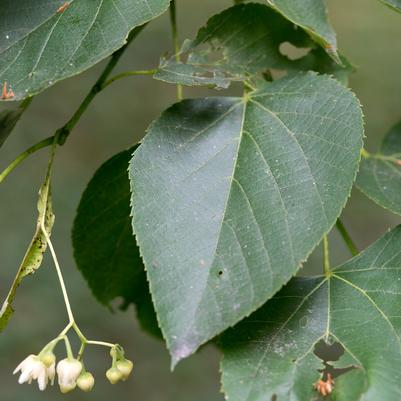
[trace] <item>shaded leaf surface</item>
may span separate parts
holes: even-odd
[[[378,154],[372,154],[362,159],[356,183],[359,189],[379,205],[397,214],[401,214],[401,122],[387,134],[382,143],[381,148]]]
[[[74,223],[72,235],[75,259],[78,267],[87,281],[94,295],[102,304],[107,305],[117,297],[122,297],[124,306],[134,303],[137,308],[139,320],[143,327],[154,334],[160,335],[148,288],[144,266],[133,236],[130,213],[130,187],[127,170],[134,148],[119,153],[103,164],[97,171],[89,183],[82,196]]]
[[[32,7],[32,2],[26,0],[18,2],[18,7],[13,0],[4,0],[0,7],[2,23],[0,25],[0,84],[7,82],[15,94],[14,101],[40,92],[60,80],[80,73],[110,55],[124,44],[128,34],[132,29],[154,18],[164,12],[169,4],[169,0],[72,0],[64,12],[57,12],[59,6],[66,2],[41,0],[35,1],[35,7]]]
[[[0,149],[14,128],[21,117],[23,113],[29,104],[32,99],[28,99],[21,103],[17,109],[13,110],[5,110],[0,113]]]
[[[351,69],[349,63],[345,62],[346,67],[341,67],[336,63],[319,47],[312,42],[309,37],[290,22],[267,6],[260,4],[242,4],[230,8],[210,18],[206,26],[200,29],[195,40],[185,42],[181,50],[181,57],[184,62],[177,62],[175,58],[162,59],[158,71],[154,77],[167,82],[193,86],[206,85],[218,88],[227,88],[232,80],[244,80],[253,75],[270,69],[291,70],[313,70],[332,74],[347,73]],[[306,55],[296,60],[292,60],[282,53],[280,46],[286,43],[290,43],[295,46],[309,49]]]
[[[14,311],[12,305],[18,288],[24,277],[34,273],[41,265],[47,246],[46,238],[41,228],[41,224],[43,221],[47,233],[50,235],[54,222],[54,216],[52,208],[51,198],[50,179],[51,165],[50,165],[46,178],[39,191],[38,208],[38,214],[37,225],[35,233],[24,257],[13,283],[0,311],[0,332],[4,330],[10,319]]]
[[[401,281],[401,226],[385,235],[361,254],[334,270],[331,278],[295,278],[269,302],[250,317],[226,333],[222,339],[224,356],[222,364],[223,384],[225,393],[231,401],[265,401],[276,395],[278,401],[312,401],[318,396],[313,387],[320,375],[317,369],[322,369],[322,361],[313,353],[315,344],[320,340],[341,343],[345,353],[334,363],[335,367],[351,367],[355,368],[335,379],[333,398],[338,401],[375,401],[379,400],[396,401],[401,398],[401,350],[400,346],[401,324],[400,316],[401,296],[399,289]]]
[[[300,0],[296,1],[290,0],[267,0],[267,3],[273,8],[280,12],[286,18],[302,28],[315,40],[318,42],[338,61],[336,37],[335,33],[328,20],[327,10],[325,0]]]
[[[133,158],[130,169],[132,184],[133,224],[145,263],[158,317],[174,363],[192,353],[201,345],[255,310],[274,294],[296,271],[336,220],[348,196],[356,174],[363,131],[360,106],[353,94],[333,79],[311,73],[301,73],[264,85],[244,98],[211,98],[186,100],[171,107],[150,127],[149,132]]]

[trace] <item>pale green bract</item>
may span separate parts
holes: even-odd
[[[401,122],[391,129],[384,139],[378,153],[366,155],[361,162],[356,184],[360,190],[379,205],[397,214],[401,214]]]
[[[401,349],[400,345],[401,327],[400,313],[401,305],[401,294],[399,290],[401,279],[401,226],[385,235],[359,255],[333,270],[331,277],[295,278],[268,303],[247,319],[226,333],[222,338],[223,358],[222,367],[223,385],[228,401],[265,401],[273,399],[280,401],[313,401],[318,395],[313,386],[320,376],[319,369],[324,369],[323,363],[314,353],[315,345],[321,340],[338,343],[343,347],[344,353],[339,360],[331,364],[336,368],[353,368],[335,379],[333,399],[337,401],[399,401],[401,397]]]
[[[198,347],[251,313],[273,296],[291,277],[335,222],[350,192],[356,173],[362,145],[363,125],[360,104],[353,94],[334,79],[312,73],[299,73],[262,86],[241,98],[208,98],[182,101],[169,109],[153,124],[131,162],[130,175],[132,184],[133,226],[144,261],[159,322],[173,359],[173,364],[196,351]]]
[[[18,8],[13,0],[2,0],[0,7],[1,20],[0,27],[0,85],[6,82],[16,96],[11,100],[18,100],[36,94],[63,79],[80,73],[102,60],[124,45],[129,32],[135,27],[141,25],[163,13],[168,7],[170,0],[71,0],[65,10],[57,11],[66,1],[54,0],[35,0],[35,8],[30,0],[18,0]]]

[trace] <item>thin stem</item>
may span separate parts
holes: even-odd
[[[54,140],[54,136],[51,136],[37,143],[26,150],[14,159],[2,173],[1,171],[0,178],[0,183],[2,183],[7,176],[23,161],[31,154],[41,149],[52,145]]]
[[[65,283],[63,277],[58,260],[51,241],[49,236],[44,226],[44,224],[42,221],[41,228],[41,229],[46,239],[48,245],[50,249],[54,263],[57,273],[62,291],[70,323],[74,326],[74,317],[71,308],[68,295],[66,289]]]
[[[157,69],[151,69],[147,70],[141,70],[127,71],[116,75],[105,82],[102,86],[102,90],[114,82],[120,79],[130,76],[135,76],[154,75],[157,71]]]
[[[81,341],[82,342],[87,343],[88,341],[87,339],[81,331],[75,321],[72,324],[73,329],[74,329],[78,336]]]
[[[141,31],[145,25],[142,26],[135,28],[130,34],[125,45],[120,49],[114,53],[100,76],[88,94],[68,122],[62,127],[52,136],[40,141],[26,150],[10,163],[0,175],[0,183],[23,161],[31,154],[41,149],[52,145],[55,139],[57,139],[57,145],[63,145],[73,129],[96,95],[105,87],[104,84],[126,49],[129,44]],[[26,108],[32,100],[32,97],[23,101],[20,107]]]
[[[368,152],[364,149],[362,149],[361,152],[361,156],[364,158],[371,158],[379,160],[392,162],[398,165],[401,165],[401,154],[397,153],[392,155],[386,155],[378,153],[374,153],[374,154]]]
[[[180,62],[180,48],[179,44],[177,26],[176,5],[176,1],[172,0],[170,6],[170,20],[172,32],[174,49],[176,62]],[[177,84],[177,98],[178,100],[182,100],[183,96],[183,92],[182,85]]]
[[[324,272],[325,276],[329,276],[330,274],[330,270],[329,251],[329,246],[328,239],[327,235],[324,235],[323,240],[323,256]]]
[[[74,358],[72,350],[71,345],[67,336],[63,336],[63,340],[64,338],[67,353],[67,357],[70,359]]]
[[[125,45],[120,49],[114,53],[100,76],[92,88],[68,122],[61,128],[55,133],[58,137],[58,144],[63,145],[71,132],[78,122],[83,114],[91,103],[94,98],[103,88],[104,84],[120,59],[127,47],[131,42],[141,31],[145,25],[133,29],[130,34]]]
[[[359,252],[354,242],[345,227],[340,219],[338,219],[336,223],[336,226],[339,232],[347,246],[353,256],[355,256],[359,254]]]
[[[80,361],[82,359],[85,348],[87,343],[82,341],[81,346],[78,353],[77,359]]]
[[[68,324],[58,336],[58,338],[62,337],[69,331],[73,324],[74,323],[70,321]]]
[[[111,343],[99,341],[90,340],[85,343],[88,344],[103,346],[112,348],[116,345]]]

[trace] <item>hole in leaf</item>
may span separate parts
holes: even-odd
[[[291,60],[297,60],[302,58],[306,56],[311,50],[310,48],[299,48],[293,45],[289,42],[284,42],[280,44],[279,49],[280,53],[285,56]]]
[[[317,356],[325,362],[332,361],[337,361],[344,353],[344,348],[339,343],[335,342],[331,344],[327,343],[323,340],[320,340],[315,346],[314,352],[316,356]]]
[[[219,276],[222,276],[223,275],[223,271],[221,270],[219,270],[218,273]]]
[[[315,355],[321,359],[324,364],[324,368],[320,371],[322,380],[328,380],[330,377],[334,379],[338,378],[339,376],[357,368],[357,366],[350,365],[343,368],[337,368],[331,365],[329,362],[336,362],[344,355],[345,351],[341,344],[337,342],[328,343],[321,339],[315,346],[314,351]],[[332,401],[332,397],[329,395],[325,397],[317,394],[317,398],[313,401]],[[335,379],[333,385],[335,386]]]

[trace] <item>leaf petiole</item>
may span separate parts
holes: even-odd
[[[180,62],[180,49],[178,37],[177,27],[176,6],[176,1],[172,0],[170,6],[170,20],[172,32],[174,49],[176,62]],[[177,85],[177,98],[179,101],[183,99],[183,92],[182,85],[178,84]]]

